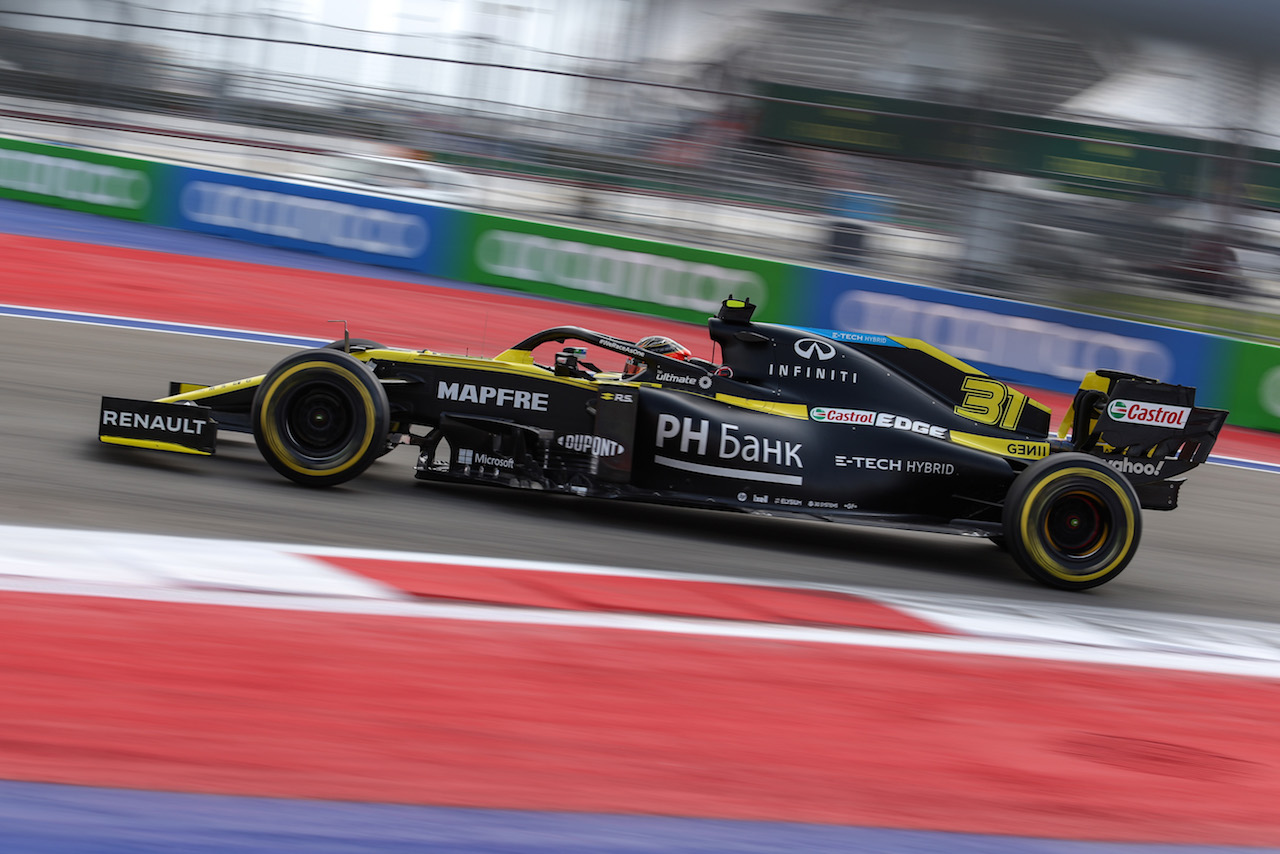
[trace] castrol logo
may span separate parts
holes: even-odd
[[[822,422],[832,422],[873,425],[878,414],[874,411],[855,410],[820,407],[813,407],[810,411],[811,420]]]
[[[1114,421],[1172,428],[1181,428],[1185,427],[1192,408],[1164,405],[1147,402],[1118,399],[1110,402],[1107,407],[1110,418]]]

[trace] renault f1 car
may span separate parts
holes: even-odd
[[[102,399],[99,438],[105,443],[213,455],[219,430],[251,433],[269,466],[296,483],[322,488],[349,481],[399,443],[417,448],[417,479],[469,483],[987,537],[1004,547],[1031,578],[1061,589],[1095,588],[1120,574],[1140,543],[1142,509],[1174,510],[1185,473],[1206,460],[1228,413],[1195,406],[1195,389],[1108,370],[1086,375],[1057,434],[1050,435],[1050,410],[1022,392],[918,340],[752,322],[753,304],[730,298],[708,322],[717,362],[675,358],[602,333],[567,325],[539,332],[491,359],[395,348],[350,338],[288,356],[263,375],[212,386],[172,383],[168,395],[153,401]],[[599,368],[609,360],[628,360],[635,374]]]

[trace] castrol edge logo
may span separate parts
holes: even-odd
[[[1116,399],[1107,404],[1108,414],[1113,421],[1124,423],[1131,423],[1172,428],[1184,428],[1192,408],[1157,404],[1147,402]]]
[[[842,423],[854,425],[863,425],[903,430],[945,439],[949,436],[946,428],[886,412],[819,407],[813,407],[809,410],[811,420],[819,422]]]

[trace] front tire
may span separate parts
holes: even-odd
[[[276,471],[297,483],[318,488],[335,485],[356,477],[384,452],[390,428],[389,403],[384,389],[364,363],[343,351],[325,348],[300,352],[281,361],[265,376],[255,396],[251,416],[255,440],[262,455]]]
[[[1004,538],[1010,552],[1026,574],[1046,585],[1068,590],[1084,590],[1104,584],[1118,575],[1135,555],[1140,539],[1142,524],[1139,497],[1127,479],[1093,456],[1073,452],[1052,455],[1032,464],[1016,478],[1007,495],[1003,512]]]

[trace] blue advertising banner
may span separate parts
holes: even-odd
[[[877,333],[923,340],[1000,379],[1054,391],[1072,392],[1086,373],[1098,369],[1113,369],[1200,388],[1199,403],[1214,406],[1212,360],[1217,356],[1212,338],[1191,332],[988,297],[831,271],[813,270],[812,277],[814,304],[808,325],[852,332]]]
[[[434,275],[449,264],[442,254],[451,251],[447,235],[458,219],[459,211],[421,203],[214,171],[182,168],[175,170],[173,192],[161,222],[172,227],[283,248],[315,252],[349,261],[402,268]]]

